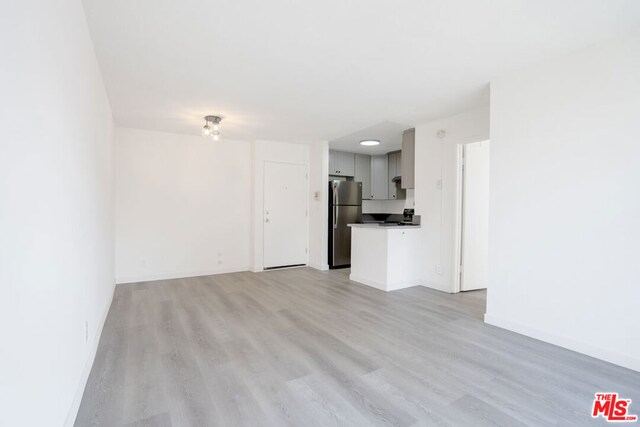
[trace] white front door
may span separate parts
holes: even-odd
[[[461,291],[487,288],[488,260],[489,195],[489,168],[490,154],[489,141],[477,142],[463,146],[464,155],[462,210],[462,220]]]
[[[307,264],[307,176],[306,165],[274,162],[264,162],[264,210],[263,214],[264,234],[263,249],[265,269],[270,268]]]

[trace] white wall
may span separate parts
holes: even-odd
[[[637,273],[640,233],[640,32],[631,37],[588,48],[566,57],[535,66],[492,82],[491,131],[491,176],[490,263],[487,322],[635,369],[640,371],[640,280]]]
[[[251,210],[253,217],[252,221],[251,244],[253,251],[250,267],[251,271],[263,271],[263,225],[264,217],[263,213],[264,209],[264,162],[267,161],[303,164],[307,166],[309,172],[309,145],[258,140],[253,144],[252,151],[252,196]],[[328,151],[327,153],[327,169],[328,171]],[[318,155],[313,157],[319,159]]]
[[[79,0],[56,1],[2,2],[0,6],[0,94],[0,230],[0,426],[57,426],[73,422],[92,362],[102,326],[113,294],[114,282],[113,237],[113,163],[112,116]]]
[[[223,139],[217,143],[205,137],[134,129],[117,128],[116,185],[116,275],[118,283],[203,275],[234,271],[245,271],[249,269],[250,245],[251,150],[249,142]]]
[[[312,143],[309,147],[309,242],[309,265],[317,269],[324,270],[328,270],[328,180],[328,155],[329,149],[327,141]]]
[[[263,141],[250,142],[222,140],[216,143],[204,137],[124,128],[117,128],[116,280],[121,283],[176,277],[184,277],[246,270],[261,271],[263,267],[263,169],[265,160],[305,164],[309,172],[309,264],[318,269],[327,269],[327,207],[328,143],[320,142],[310,145]],[[320,201],[314,198],[315,191],[320,191]]]
[[[455,234],[457,202],[456,197],[456,188],[458,184],[457,165],[457,154],[458,145],[489,139],[489,108],[482,108],[416,126],[415,177],[415,213],[421,215],[422,246],[417,260],[421,266],[420,280],[427,286],[447,292],[456,292],[454,277],[456,254],[456,238]],[[439,138],[437,134],[440,129],[446,132],[445,138]]]

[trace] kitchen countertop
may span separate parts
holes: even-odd
[[[349,227],[365,228],[386,229],[419,229],[421,225],[384,225],[380,223],[354,223],[352,224],[348,224]]]

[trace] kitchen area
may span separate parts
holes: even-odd
[[[330,268],[350,268],[350,279],[354,281],[386,291],[396,290],[415,285],[413,279],[415,266],[411,254],[416,252],[419,241],[420,216],[414,214],[415,128],[398,128],[403,125],[387,124],[385,128],[346,137],[341,140],[330,142],[329,160],[328,259]]]

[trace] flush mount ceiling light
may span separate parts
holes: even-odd
[[[220,123],[223,118],[219,116],[209,115],[204,117],[206,123],[205,124],[202,129],[202,135],[205,136],[212,137],[214,141],[218,141],[220,138]]]
[[[379,145],[381,141],[377,140],[362,140],[361,142],[360,140],[360,145],[367,146],[372,146]]]

